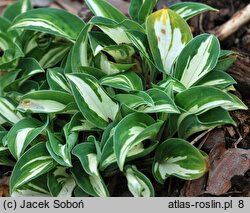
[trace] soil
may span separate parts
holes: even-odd
[[[250,196],[250,115],[250,111],[237,111],[232,113],[232,115],[239,127],[226,126],[215,129],[198,141],[196,145],[202,150],[209,154],[209,172],[205,176],[198,180],[192,181],[184,181],[177,178],[169,178],[162,186],[153,181],[156,191],[156,196],[170,196],[168,197],[179,196]],[[189,21],[194,35],[197,35],[205,32],[209,32],[213,30],[224,23],[232,17],[234,13],[245,7],[249,2],[249,0],[222,0],[218,1],[212,0],[191,0],[194,2],[199,2],[207,4],[215,8],[219,9],[219,12],[207,12],[194,18]],[[240,52],[240,56],[246,63],[246,69],[250,74],[250,21],[230,37],[221,42],[221,48]],[[125,178],[121,177],[108,179],[109,185],[109,189],[114,196],[132,196],[127,189]],[[68,10],[67,5],[72,5],[72,11],[87,20],[91,17],[91,13],[86,8],[86,6],[79,6],[81,1],[76,1],[64,0],[64,8]],[[237,90],[235,94],[242,99],[247,106],[250,107],[249,82],[238,82]],[[1,194],[1,190],[4,191],[6,184],[6,177],[10,168],[0,166],[0,196],[8,196],[5,194]],[[181,2],[181,0],[159,0],[158,8],[164,7],[171,3]],[[128,5],[128,1],[120,0],[119,8],[124,10]],[[61,6],[54,3],[53,6],[56,7]],[[0,4],[0,14],[3,8]],[[241,87],[244,83],[248,86]]]

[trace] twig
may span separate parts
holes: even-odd
[[[239,28],[245,24],[250,21],[250,5],[249,3],[246,7],[239,11],[235,13],[231,19],[222,25],[218,27],[214,30],[209,33],[211,33],[213,34],[221,40],[223,40],[231,35],[236,32]]]
[[[209,129],[206,131],[202,133],[194,139],[191,143],[192,145],[196,143],[197,142],[202,138],[208,133],[214,129],[215,128],[210,128],[212,129]]]
[[[239,131],[238,130],[237,128],[236,130],[239,136],[238,140],[233,144],[236,149],[237,147],[237,146],[243,139],[243,138]]]

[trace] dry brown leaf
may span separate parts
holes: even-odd
[[[212,151],[209,156],[210,167],[209,172],[207,185],[206,192],[211,194],[218,195],[226,193],[231,187],[231,178],[236,175],[244,175],[246,171],[250,169],[250,150],[241,149],[237,148],[237,149],[232,148],[227,150],[224,145],[217,145]]]
[[[209,133],[209,135],[204,144],[202,148],[210,151],[215,146],[219,144],[225,144],[225,130],[222,128],[217,128],[213,130]]]
[[[4,177],[0,179],[0,197],[8,197],[9,195],[9,177],[5,176]]]
[[[200,195],[205,192],[204,191],[206,186],[207,177],[205,174],[204,176],[196,180],[188,181],[186,182],[184,187],[183,188],[181,192],[181,196],[188,197],[195,197]]]

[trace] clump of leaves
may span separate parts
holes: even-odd
[[[157,0],[132,0],[129,12],[131,20],[104,0],[86,0],[87,5],[95,15],[88,23],[84,23],[81,19],[63,10],[47,8],[32,9],[29,0],[19,0],[7,8],[0,20],[0,47],[2,51],[0,58],[1,75],[0,80],[0,165],[14,166],[10,181],[11,196],[110,196],[108,177],[123,174],[127,180],[128,188],[133,196],[142,196],[146,197],[155,196],[153,179],[162,184],[171,175],[187,180],[199,178],[207,171],[206,154],[195,147],[187,140],[196,133],[225,124],[236,125],[228,111],[248,108],[237,97],[230,93],[236,82],[226,72],[235,58],[235,54],[229,51],[221,50],[217,38],[209,34],[202,34],[194,38],[186,21],[190,18],[202,12],[215,9],[203,4],[193,3],[182,3],[152,13]]]

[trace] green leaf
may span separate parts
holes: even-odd
[[[89,175],[83,170],[81,165],[80,162],[76,162],[71,169],[71,171],[73,175],[78,186],[84,191],[90,195],[97,197],[108,197],[109,195],[108,189],[107,188],[104,182],[100,176],[91,176]]]
[[[208,11],[218,11],[218,10],[212,7],[205,4],[193,2],[183,2],[175,4],[171,6],[170,5],[170,9],[174,11],[178,14],[184,19],[187,20],[201,13]]]
[[[212,109],[200,115],[197,115],[191,114],[184,118],[180,123],[178,127],[178,136],[181,138],[186,139],[193,134],[202,131],[224,125],[229,124],[236,126],[236,125],[235,121],[231,118],[230,114],[224,109],[220,107],[219,107]]]
[[[68,174],[67,175],[66,169],[67,168],[63,167],[58,166],[53,170],[48,173],[48,185],[50,192],[53,197],[72,197],[72,194],[76,184],[72,176]]]
[[[239,53],[230,51],[224,50],[222,50],[220,54],[220,56],[218,62],[215,67],[214,70],[215,71],[222,71],[224,72],[228,70],[235,61],[237,59],[238,55],[238,54]]]
[[[63,91],[61,92],[66,92],[70,93],[71,91],[68,84],[66,79],[63,74],[63,69],[61,68],[50,68],[52,69],[48,69],[46,75],[47,73],[47,80],[49,85],[52,90]]]
[[[8,146],[9,149],[13,156],[17,159],[19,159],[28,146],[36,137],[42,133],[48,124],[49,123],[44,124],[37,120],[33,118],[24,118],[13,126],[9,131],[7,136]]]
[[[98,163],[95,144],[91,142],[86,142],[76,145],[72,151],[72,154],[76,156],[80,161],[82,165],[82,166],[87,174],[92,175],[99,176],[98,167]]]
[[[21,29],[38,31],[62,37],[71,41],[75,41],[78,35],[82,29],[86,24],[78,17],[64,10],[52,8],[41,8],[39,9],[35,9],[24,13],[16,17],[12,25],[11,29]]]
[[[115,96],[116,99],[120,101],[121,104],[124,104],[131,109],[135,111],[146,113],[156,113],[160,112],[171,113],[179,113],[179,111],[172,99],[163,91],[155,88],[152,88],[145,92],[142,91],[136,92],[133,94],[119,94]]]
[[[55,163],[53,159],[49,154],[46,148],[45,143],[40,143],[35,145],[26,152],[24,153],[15,166],[10,179],[10,188],[11,192],[15,191],[18,188],[36,178],[46,173],[55,167]]]
[[[134,20],[142,24],[144,23],[148,15],[151,14],[155,6],[158,1],[159,0],[132,0],[131,3],[129,10],[129,14],[132,18]]]
[[[189,113],[196,114],[198,115],[203,113],[209,110],[220,106],[221,107],[227,110],[246,109],[248,108],[237,98],[232,97],[232,96],[227,93],[222,91],[219,89],[207,86],[197,86],[188,89],[176,95],[175,100],[176,105],[187,112],[187,113],[182,114],[182,118],[183,118]]]
[[[32,9],[32,5],[30,1],[31,0],[17,0],[15,3],[11,4],[7,7],[6,8],[4,11],[3,16],[8,19],[8,20],[13,21],[17,15],[27,12],[27,11]]]
[[[14,91],[18,90],[21,85],[22,85],[29,79],[33,76],[40,73],[44,73],[44,71],[43,69],[37,61],[33,58],[25,58],[20,61],[18,66],[17,68],[21,70],[21,74],[20,72],[19,75],[20,77],[14,81],[10,82],[7,87],[5,87],[4,91],[6,92],[10,91]]]
[[[154,189],[152,184],[150,181],[144,174],[137,170],[136,166],[126,166],[125,169],[125,173],[128,183],[128,187],[130,191],[133,195],[135,197],[154,197],[155,195]]]
[[[0,57],[0,69],[3,70],[8,70],[8,71],[13,69],[16,68],[18,62],[18,58],[23,57],[23,53],[19,46],[18,47],[17,43],[13,42],[9,35],[2,33],[0,33],[0,50],[3,52]]]
[[[91,11],[97,16],[99,16],[109,18],[114,20],[118,22],[122,22],[123,20],[127,19],[127,17],[112,5],[107,2],[104,0],[87,0],[85,1]]]
[[[11,124],[14,124],[23,119],[22,113],[16,112],[16,103],[12,101],[12,100],[8,98],[0,97],[0,117],[3,121],[4,123],[7,122]]]
[[[179,55],[185,46],[192,38],[192,34],[190,29],[186,22],[176,13],[168,9],[163,9],[153,13],[147,18],[146,25],[146,29],[151,51],[156,65],[160,71],[163,71],[168,74],[172,73],[172,67],[175,60]]]
[[[129,71],[119,74],[107,76],[103,78],[100,80],[100,84],[104,86],[108,86],[113,88],[120,89],[126,91],[137,91],[143,90],[142,80],[141,79],[136,73]]]
[[[49,90],[40,90],[42,91],[37,91],[29,93],[21,97],[21,100],[18,107],[17,108],[18,110],[23,112],[40,113],[58,113],[64,111],[68,105],[74,101],[73,97],[69,94],[64,92]]]
[[[207,163],[205,158],[200,151],[188,142],[184,140],[175,138],[171,138],[162,143],[157,149],[155,156],[155,161],[153,167],[153,173],[157,181],[163,184],[166,178],[170,176],[175,176],[182,179],[186,180],[190,180],[197,179],[204,175],[207,170]]]
[[[85,74],[66,74],[67,78],[69,79],[74,96],[78,106],[80,110],[86,119],[94,124],[100,128],[105,128],[110,121],[114,120],[117,114],[119,109],[119,105],[113,101],[99,84],[97,80],[93,77],[89,75]]]
[[[115,129],[114,136],[114,148],[117,161],[119,167],[122,172],[123,170],[124,164],[129,151],[131,150],[137,145],[141,143],[145,140],[147,139],[152,140],[154,140],[158,133],[163,123],[164,122],[155,122],[150,116],[146,114],[136,113],[132,113],[121,120]]]
[[[91,29],[92,28],[91,25],[87,24],[82,30],[77,38],[72,50],[71,61],[72,71],[75,72],[79,72],[78,69],[81,66],[89,66],[87,50],[88,38],[88,33]]]
[[[204,76],[216,66],[219,57],[220,49],[220,45],[218,40],[215,36],[207,34],[203,34],[196,37],[187,44],[180,54],[176,63],[176,68],[174,74],[175,78],[179,80],[184,86],[188,88],[190,87]]]

